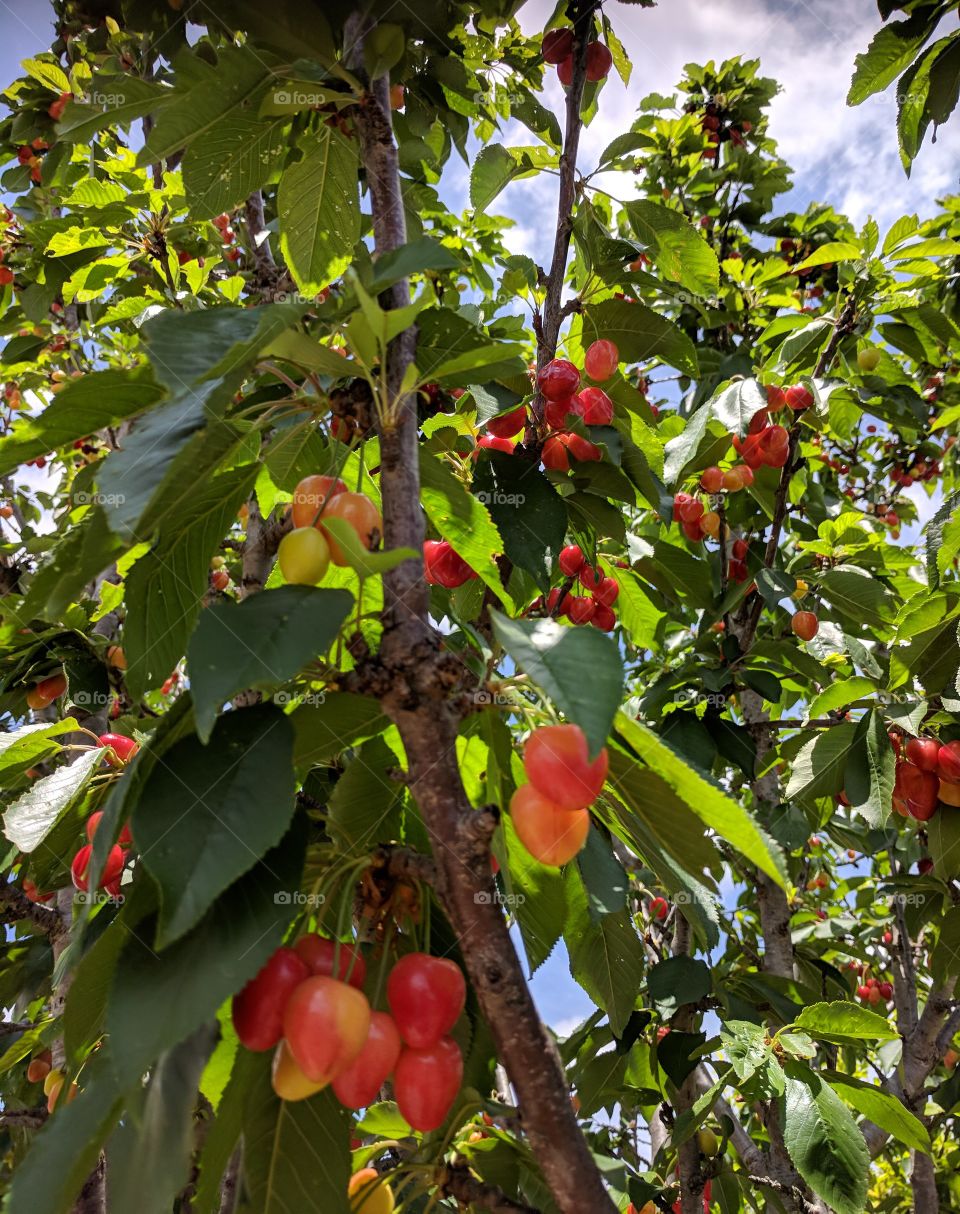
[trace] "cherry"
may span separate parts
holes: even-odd
[[[960,784],[943,781],[941,778],[939,785],[939,800],[944,803],[953,807],[960,807]]]
[[[732,557],[737,560],[743,561],[747,556],[749,549],[748,542],[741,538],[734,541],[731,548]]]
[[[568,596],[565,602],[565,615],[575,624],[585,624],[591,622],[595,613],[597,604],[593,598],[585,596]]]
[[[387,1000],[404,1043],[415,1048],[423,1048],[435,1044],[453,1027],[463,1010],[466,997],[466,984],[462,970],[454,961],[421,953],[412,953],[401,957],[391,971],[387,981]]]
[[[108,753],[107,760],[111,766],[122,766],[132,758],[139,751],[139,746],[134,740],[123,735],[111,733],[106,733],[98,737],[98,745],[113,752],[114,758]]]
[[[308,1098],[320,1091],[327,1085],[326,1081],[318,1082],[311,1081],[302,1071],[295,1060],[286,1042],[281,1040],[277,1046],[272,1062],[271,1080],[274,1091],[280,1099],[287,1101],[296,1101]]]
[[[544,420],[552,429],[561,430],[565,428],[571,415],[582,416],[582,406],[579,396],[546,401],[544,411]]]
[[[611,52],[606,45],[597,41],[593,41],[587,46],[586,65],[586,80],[592,82],[597,82],[605,79],[609,72],[613,61]]]
[[[97,811],[88,818],[86,825],[86,833],[88,841],[93,844],[96,831],[103,816],[103,811]],[[132,834],[129,825],[125,825],[121,831],[118,841],[119,846],[131,846],[133,842]]]
[[[819,630],[819,621],[815,613],[807,611],[799,611],[793,614],[791,622],[792,631],[802,640],[809,642],[816,636]]]
[[[909,815],[918,820],[924,821],[932,817],[937,808],[940,789],[940,781],[935,773],[923,771],[911,763],[898,760],[896,770],[894,792],[902,801]]]
[[[938,757],[940,749],[940,745],[936,739],[915,737],[908,740],[906,744],[905,753],[906,759],[924,771],[934,772],[938,770]]]
[[[577,577],[585,562],[585,557],[579,546],[571,545],[562,549],[558,558],[558,564],[561,571],[566,577]]]
[[[892,944],[893,940],[893,936],[891,931],[887,930],[882,933],[882,941],[884,945],[888,945]]]
[[[486,429],[492,435],[499,438],[512,438],[519,434],[526,425],[527,415],[525,407],[522,405],[509,412],[492,418],[486,423]]]
[[[891,983],[887,982],[880,982],[876,988],[879,992],[881,997],[884,1001],[889,1001],[893,995],[893,987]]]
[[[479,449],[489,449],[498,450],[506,454],[514,454],[515,450],[515,444],[511,439],[498,437],[493,435],[483,435],[478,438],[474,455],[479,455]]]
[[[532,732],[525,746],[523,761],[527,777],[540,794],[559,808],[567,810],[584,809],[593,803],[599,794],[607,775],[608,759],[606,748],[602,748],[597,757],[591,762],[586,738],[578,724],[540,727]]]
[[[703,533],[712,537],[716,537],[719,533],[721,522],[719,514],[713,511],[708,511],[703,514],[699,521],[700,528]]]
[[[703,502],[698,498],[691,498],[680,504],[678,511],[681,522],[690,523],[696,522],[702,517],[705,512],[705,508]]]
[[[526,849],[536,860],[545,865],[559,867],[568,862],[582,850],[588,836],[590,824],[589,812],[585,809],[566,810],[558,807],[530,783],[517,788],[511,799],[510,812],[517,835]]]
[[[340,493],[348,492],[348,486],[343,480],[326,475],[314,474],[301,479],[294,489],[291,512],[294,528],[319,526],[318,516],[328,501]]]
[[[744,466],[738,465],[722,473],[722,488],[726,491],[731,493],[736,492],[744,488],[746,481],[744,474],[747,470]]]
[[[620,588],[618,583],[614,578],[608,577],[604,577],[598,586],[593,590],[594,597],[599,604],[609,607],[617,600],[620,592]]]
[[[283,1034],[294,1060],[307,1078],[313,1082],[326,1084],[353,1062],[360,1053],[369,1033],[371,1013],[368,1001],[361,991],[331,977],[311,976],[299,984],[288,999],[283,1014]]]
[[[599,569],[595,569],[591,566],[585,565],[581,570],[579,574],[579,583],[586,589],[594,591],[599,587],[602,582],[604,577],[603,573]]]
[[[868,373],[873,371],[879,363],[882,356],[880,350],[875,348],[866,348],[858,351],[857,358],[858,366],[860,370]]]
[[[360,1053],[354,1061],[333,1080],[333,1090],[338,1099],[345,1107],[358,1110],[373,1105],[384,1082],[395,1066],[402,1047],[401,1037],[392,1017],[385,1012],[372,1012],[369,1033]]]
[[[52,1064],[52,1055],[50,1051],[46,1050],[31,1060],[27,1067],[26,1076],[28,1082],[35,1083],[44,1081],[50,1072]]]
[[[660,921],[665,919],[669,910],[669,904],[666,899],[661,896],[657,896],[651,899],[648,907],[650,918]]]
[[[572,55],[574,40],[574,31],[568,27],[547,31],[543,36],[541,49],[544,61],[549,64],[556,65]]]
[[[858,985],[856,995],[863,1001],[868,1001],[870,996],[871,988],[866,985]]]
[[[951,741],[940,747],[938,754],[938,768],[941,779],[949,783],[960,783],[960,741]]]
[[[210,579],[213,589],[219,592],[225,591],[230,583],[230,577],[228,572],[223,569],[218,569],[213,572]]]
[[[559,63],[557,69],[558,79],[563,86],[568,87],[572,82],[574,66],[573,54],[570,54]]]
[[[67,681],[65,675],[61,672],[40,681],[33,687],[28,690],[26,697],[28,706],[33,709],[41,709],[47,707],[56,699],[63,695],[67,687]]]
[[[411,1127],[420,1132],[430,1132],[440,1127],[448,1115],[458,1094],[463,1079],[463,1059],[458,1045],[450,1037],[444,1037],[427,1048],[407,1048],[402,1051],[395,1069],[394,1082],[395,1096],[400,1113]]]
[[[106,888],[113,885],[121,875],[125,861],[124,853],[120,845],[114,845],[108,854],[100,877],[99,888]],[[83,891],[88,890],[88,879],[87,875],[93,846],[86,844],[76,854],[71,865],[71,878],[76,889]]]
[[[545,468],[561,471],[568,471],[570,466],[568,453],[581,462],[600,461],[601,455],[600,448],[578,435],[565,433],[552,435],[544,442],[541,458]]]
[[[474,570],[459,556],[447,541],[428,541],[424,542],[424,574],[426,582],[453,589],[478,576]]]
[[[567,360],[554,358],[538,374],[537,381],[541,394],[548,400],[559,400],[569,398],[576,393],[580,383],[580,373],[574,364]]]
[[[612,400],[601,388],[591,386],[581,389],[579,395],[579,400],[582,406],[582,414],[584,422],[588,425],[609,425],[613,418],[614,408]]]
[[[703,471],[700,480],[700,484],[703,490],[711,494],[719,493],[723,485],[723,472],[718,466],[710,466]]]
[[[336,494],[329,501],[320,520],[321,529],[326,520],[337,518],[350,524],[363,547],[369,550],[378,543],[382,535],[383,526],[381,514],[374,502],[365,494],[346,491]],[[330,557],[335,565],[346,566],[349,562],[336,541],[326,529],[324,529],[330,552]]]
[[[107,648],[105,655],[106,664],[114,669],[123,670],[127,670],[127,661],[124,650],[118,645],[112,645]]]
[[[330,548],[324,534],[310,525],[292,530],[281,539],[277,553],[280,568],[286,581],[291,584],[315,585],[323,579],[327,572],[330,562]]]
[[[311,974],[317,976],[334,977],[334,960],[337,946],[335,941],[312,932],[303,936],[294,943],[293,950],[307,965]],[[365,959],[355,946],[341,942],[339,948],[339,958],[336,977],[357,989],[362,989],[366,976],[367,969]]]
[[[348,1195],[350,1199],[350,1214],[393,1214],[395,1203],[392,1191],[374,1167],[359,1169],[350,1179],[348,1186]]]
[[[310,975],[309,966],[290,948],[280,946],[253,978],[234,997],[232,1003],[232,1020],[239,1039],[246,1048],[255,1051],[263,1051],[273,1048],[281,1038],[283,1030],[283,1014],[286,1003],[293,990]]]
[[[928,875],[934,871],[934,861],[929,857],[923,857],[917,862],[918,874],[923,875]]]
[[[805,385],[794,385],[784,389],[784,398],[787,405],[796,412],[809,408],[813,403],[813,394]]]
[[[619,363],[619,350],[614,342],[604,339],[598,339],[589,345],[584,358],[584,368],[588,376],[592,379],[601,381],[609,379],[616,373]]]
[[[616,616],[611,607],[601,602],[597,601],[595,611],[590,623],[595,627],[602,631],[612,631],[616,624]]]

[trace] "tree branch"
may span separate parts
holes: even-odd
[[[8,881],[0,884],[0,906],[7,908],[13,917],[14,922],[28,920],[36,927],[49,935],[54,939],[66,933],[67,929],[56,909],[44,907],[31,901],[16,884]]]
[[[491,1214],[540,1214],[535,1208],[512,1200],[498,1188],[482,1182],[472,1175],[465,1163],[456,1160],[447,1166],[440,1180],[438,1187],[442,1194],[452,1197],[462,1206],[488,1211]]]

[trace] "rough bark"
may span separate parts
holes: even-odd
[[[923,1152],[913,1150],[911,1154],[911,1187],[914,1214],[938,1214],[940,1206],[936,1182],[936,1173],[933,1159]]]
[[[462,667],[442,651],[441,640],[428,621],[429,589],[422,575],[422,561],[409,560],[384,575],[384,630],[374,676],[385,683],[381,699],[401,734],[409,761],[411,791],[423,813],[437,865],[437,889],[462,946],[465,964],[520,1103],[523,1125],[561,1214],[602,1214],[615,1210],[572,1112],[564,1074],[552,1040],[539,1020],[499,906],[490,896],[489,843],[496,815],[473,811],[461,782],[455,750],[459,718],[447,694],[463,677]],[[413,327],[400,334],[389,347],[386,376],[388,399],[379,401],[381,454],[380,477],[386,549],[403,545],[422,550],[424,527],[419,493],[418,440],[415,400],[400,393],[403,376],[415,353],[416,331]],[[406,234],[396,148],[389,119],[389,79],[374,80],[358,108],[357,122],[373,218],[375,250],[381,254],[405,244]],[[404,279],[381,296],[381,305],[396,309],[409,301],[409,285]],[[362,18],[356,17],[347,42],[357,47],[363,43]]]

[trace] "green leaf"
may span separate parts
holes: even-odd
[[[9,778],[15,769],[21,768],[25,770],[37,762],[55,755],[61,750],[60,743],[56,741],[56,736],[77,729],[77,723],[74,718],[68,717],[58,721],[23,725],[8,733],[0,733],[0,772]]]
[[[617,717],[617,731],[633,751],[669,785],[677,796],[710,828],[726,840],[779,885],[785,888],[785,870],[783,858],[777,846],[764,832],[747,810],[705,775],[685,762],[666,742],[645,725],[628,717],[622,711]]]
[[[878,828],[885,823],[891,811],[896,756],[890,744],[883,716],[878,709],[872,709],[858,722],[844,771],[844,790],[854,810],[866,819],[871,826]]]
[[[485,380],[507,379],[525,374],[525,359],[522,345],[515,341],[506,342],[494,338],[461,314],[449,308],[431,307],[419,313],[417,320],[418,335],[416,363],[422,382],[440,382],[449,387],[466,387],[477,382],[478,378]]]
[[[331,127],[322,126],[317,133],[312,134],[301,159],[288,166],[281,176],[277,199],[282,253],[298,286],[306,294],[315,294],[344,272],[352,260],[354,246],[360,238],[360,212],[358,190],[358,165],[356,145]]]
[[[337,782],[328,805],[328,818],[331,830],[358,854],[370,850],[378,843],[387,843],[399,839],[401,826],[400,813],[404,792],[404,785],[391,777],[391,773],[401,770],[401,759],[387,744],[382,737],[375,737],[362,745]]]
[[[22,852],[29,853],[38,848],[61,816],[82,793],[96,768],[103,761],[103,750],[95,745],[68,764],[58,767],[50,774],[35,781],[30,788],[8,807],[3,816],[5,836]]]
[[[29,58],[21,61],[21,65],[28,75],[56,94],[68,93],[72,91],[69,79],[60,66],[54,62],[38,58]]]
[[[595,755],[604,746],[619,708],[623,684],[623,664],[615,642],[609,637],[593,629],[562,625],[552,619],[529,620],[511,619],[491,610],[491,619],[496,639],[524,672],[549,696],[569,720],[579,725],[586,735],[590,754]],[[590,671],[590,696],[583,695],[585,671]]]
[[[69,1214],[85,1181],[95,1166],[103,1143],[121,1113],[123,1092],[111,1070],[108,1046],[93,1055],[84,1071],[83,1087],[74,1101],[62,1105],[33,1139],[25,1157],[13,1173],[6,1204],[10,1211],[28,1210],[33,1214]]]
[[[515,157],[502,144],[489,144],[481,149],[472,166],[470,177],[470,202],[478,215],[485,210],[509,182],[523,172],[522,162]]]
[[[836,1214],[862,1214],[866,1207],[870,1158],[863,1136],[848,1109],[831,1087],[809,1069],[796,1063],[787,1063],[786,1068],[786,1091],[784,1100],[783,1129],[784,1141],[790,1156],[800,1175]]]
[[[418,273],[452,271],[460,268],[461,262],[454,252],[432,237],[425,235],[398,248],[385,253],[377,258],[370,287],[372,294],[378,294],[399,280]]]
[[[160,954],[141,943],[149,934],[129,938],[121,955],[107,1014],[107,1025],[116,1071],[132,1085],[164,1050],[189,1036],[198,1026],[213,1018],[221,1004],[256,974],[280,942],[292,916],[292,895],[301,885],[307,826],[298,818],[282,841],[218,899],[200,924]]]
[[[534,463],[492,449],[478,465],[473,478],[474,497],[488,510],[502,540],[504,553],[513,565],[531,572],[543,592],[549,589],[550,573],[564,544],[567,525],[567,512],[562,497]]]
[[[593,826],[589,833],[585,846],[575,859],[587,894],[590,913],[597,920],[606,914],[616,914],[626,908],[629,882],[623,867],[612,851],[609,841]]]
[[[132,826],[144,864],[161,889],[161,905],[156,945],[162,950],[193,928],[223,891],[246,872],[283,837],[294,811],[293,730],[288,718],[273,705],[260,705],[228,713],[219,719],[208,748],[198,738],[187,738],[175,745],[151,771],[134,811]]]
[[[804,743],[793,762],[786,789],[786,797],[809,803],[820,797],[834,794],[842,790],[845,765],[856,727],[851,724],[843,723],[818,733]]]
[[[295,766],[300,773],[328,761],[355,743],[385,731],[389,722],[379,702],[374,699],[344,692],[326,692],[318,698],[311,696],[311,702],[296,709],[291,716],[296,733],[295,748]]]
[[[818,266],[859,259],[863,258],[864,254],[860,247],[849,241],[837,241],[824,244],[797,266],[790,268],[794,271],[811,268]]]
[[[285,157],[288,147],[287,118],[264,120],[244,111],[227,114],[188,148],[182,162],[183,183],[193,218],[197,220],[209,219],[231,209],[269,181]]]
[[[909,1112],[898,1098],[876,1086],[837,1071],[827,1071],[826,1077],[834,1090],[857,1111],[909,1148],[930,1154],[932,1149],[929,1133],[924,1125],[913,1113]]]
[[[269,1058],[262,1058],[258,1080],[244,1106],[243,1129],[243,1169],[251,1210],[264,1214],[351,1214],[346,1190],[351,1172],[350,1140],[351,1118],[329,1089],[305,1101],[281,1102],[271,1090]]]
[[[669,1018],[683,1005],[697,1003],[708,995],[714,987],[710,968],[705,962],[683,954],[667,958],[653,966],[647,977],[647,992],[662,1017]]]
[[[507,903],[515,912],[531,975],[546,961],[563,932],[566,913],[566,897],[563,875],[557,868],[543,865],[536,861],[519,841],[511,817],[507,814],[500,818],[507,863],[500,866],[511,902]]]
[[[847,97],[847,104],[851,106],[860,104],[870,96],[885,89],[908,67],[934,27],[935,21],[927,6],[907,20],[887,23],[875,34],[866,52],[856,55],[855,70]]]
[[[353,596],[343,589],[321,589],[305,586],[283,586],[250,596],[240,604],[227,599],[205,610],[188,646],[188,663],[199,738],[206,743],[222,705],[240,690],[273,688],[293,677],[310,660],[326,652],[335,639],[353,604]]]
[[[62,448],[97,431],[116,424],[158,403],[164,396],[164,389],[141,371],[108,370],[88,373],[78,380],[71,380],[36,417],[19,417],[13,434],[0,441],[0,475],[10,472],[26,461]]]
[[[190,1214],[220,1214],[222,1194],[222,1178],[242,1132],[244,1119],[254,1092],[261,1082],[266,1063],[264,1055],[240,1048],[237,1052],[228,1083],[217,1109],[217,1113],[201,1150],[199,1162],[200,1175]]]
[[[639,302],[611,299],[585,307],[583,325],[584,345],[603,337],[617,344],[622,362],[646,361],[655,358],[685,374],[696,377],[698,373],[697,354],[690,337],[671,322]]]
[[[945,572],[951,561],[960,549],[960,529],[956,525],[956,516],[960,503],[960,491],[955,491],[948,496],[925,527],[926,547],[926,565],[928,581],[931,590],[939,589],[941,573]],[[950,542],[945,542],[948,535]]]
[[[895,1040],[898,1035],[887,1019],[866,1008],[847,1000],[826,1003],[816,1003],[804,1008],[795,1021],[793,1027],[804,1030],[816,1038],[840,1044],[862,1040]]]
[[[362,577],[368,577],[380,575],[407,560],[418,558],[419,554],[416,550],[409,548],[369,551],[360,540],[355,529],[345,520],[331,517],[324,519],[323,524],[325,530],[329,531],[343,553],[348,565]]]
[[[58,139],[68,143],[85,143],[100,130],[112,126],[124,126],[148,113],[157,114],[174,100],[173,91],[166,87],[147,81],[128,73],[112,76],[98,72],[96,92],[89,103],[75,100],[68,103],[61,120],[56,127]]]
[[[629,202],[624,208],[634,232],[639,240],[651,250],[653,259],[664,277],[680,284],[694,294],[707,297],[716,295],[719,288],[719,265],[716,254],[682,213],[667,205],[647,200]]]
[[[107,1154],[108,1195],[111,1206],[118,1209],[136,1209],[144,1214],[168,1214],[172,1203],[189,1179],[194,1140],[193,1120],[201,1071],[215,1043],[215,1026],[208,1024],[202,1026],[187,1039],[164,1053],[151,1070],[149,1081],[127,1106],[123,1120],[109,1142]]]
[[[568,912],[564,935],[569,954],[571,974],[598,1006],[607,1012],[614,1034],[621,1035],[636,1004],[644,969],[643,948],[628,911],[604,915],[597,920],[590,913],[587,892],[576,865],[568,865],[564,873]]]
[[[714,396],[709,403],[710,416],[718,421],[726,430],[741,437],[746,437],[751,422],[756,414],[767,407],[766,392],[756,379],[748,378],[731,382]]]
[[[240,505],[247,498],[258,473],[258,465],[243,465],[200,482],[180,513],[164,522],[152,548],[136,561],[126,579],[124,643],[128,664],[125,680],[132,698],[139,699],[146,690],[160,685],[181,660],[209,589],[209,565],[224,534],[228,531]],[[209,637],[208,616],[221,610],[218,604],[202,614]],[[224,663],[224,673],[232,667],[232,660]],[[197,698],[197,684],[192,685]]]
[[[474,570],[505,606],[512,608],[512,600],[501,582],[500,572],[494,557],[504,549],[504,542],[486,507],[478,497],[470,494],[449,468],[428,451],[422,451],[420,461],[421,499],[428,518],[440,534]]]
[[[812,699],[807,709],[806,715],[807,719],[819,718],[835,710],[846,706],[875,693],[877,687],[873,681],[862,676],[855,676],[831,683],[821,692]]]

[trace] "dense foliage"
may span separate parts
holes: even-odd
[[[343,3],[69,3],[55,3],[59,38],[6,91],[1,249],[0,755],[4,835],[0,993],[10,1013],[0,1055],[0,1183],[9,1211],[406,1212],[921,1211],[956,1208],[960,933],[960,475],[960,195],[931,202],[929,215],[859,228],[825,202],[785,211],[791,175],[766,127],[776,85],[753,60],[688,65],[674,96],[647,95],[596,164],[576,166],[580,130],[604,105],[609,72],[632,79],[612,15],[590,0],[560,4],[544,35],[524,36],[511,0],[356,9]],[[906,73],[924,100],[899,121],[905,164],[951,108],[957,37],[926,44],[950,4],[915,4],[857,60],[851,103]],[[538,177],[558,183],[559,211],[550,265],[509,251],[495,201]],[[562,1041],[540,1025],[526,983],[560,944],[596,1012]],[[457,157],[470,165],[470,209],[452,213],[443,171]],[[567,94],[563,115],[544,105],[543,77],[556,69]]]

